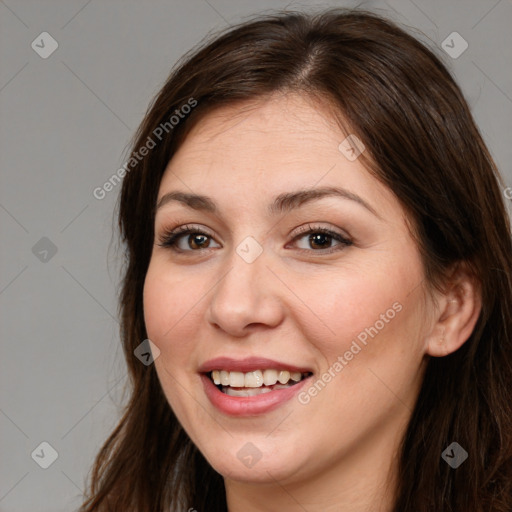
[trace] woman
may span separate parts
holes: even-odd
[[[287,13],[256,19],[229,30],[180,62],[156,98],[139,129],[121,190],[119,223],[128,256],[121,300],[123,345],[133,387],[124,416],[97,456],[89,497],[81,511],[303,511],[512,511],[512,320],[512,251],[509,221],[502,200],[499,175],[458,86],[434,54],[395,25],[368,12],[337,10],[311,15]]]

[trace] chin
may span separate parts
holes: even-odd
[[[281,446],[277,454],[275,447],[269,445],[268,439],[263,441],[253,443],[249,441],[233,442],[223,450],[213,453],[203,452],[213,469],[226,478],[237,481],[249,483],[273,483],[277,481],[287,481],[305,467],[297,458],[297,445],[288,449]],[[232,446],[240,444],[241,448],[234,450]]]

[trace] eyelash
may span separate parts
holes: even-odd
[[[158,245],[162,247],[167,248],[179,253],[194,252],[200,252],[202,249],[194,250],[184,250],[177,248],[177,243],[180,238],[187,234],[194,234],[203,235],[210,238],[214,238],[210,234],[198,228],[187,225],[171,230],[165,231],[159,238]],[[320,233],[328,235],[333,239],[341,243],[335,247],[321,250],[303,249],[298,250],[304,252],[326,254],[330,254],[342,250],[346,247],[350,246],[354,243],[349,239],[336,232],[324,227],[315,227],[308,224],[308,227],[300,228],[300,232],[292,239],[295,241],[309,234],[316,234]]]

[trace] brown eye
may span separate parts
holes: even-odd
[[[203,249],[211,248],[211,242],[213,241],[213,237],[207,233],[197,228],[192,228],[188,226],[184,226],[172,231],[163,233],[159,240],[159,244],[161,247],[168,248],[177,252],[197,252]]]
[[[329,253],[341,250],[348,246],[352,245],[352,241],[343,236],[339,233],[323,227],[316,227],[308,226],[308,229],[294,238],[300,250],[310,252],[325,253]],[[301,247],[298,242],[305,244]],[[301,242],[305,239],[305,243]],[[335,246],[332,242],[336,242]]]
[[[312,248],[316,248],[314,247],[322,249],[329,248],[332,241],[332,237],[324,233],[316,233],[318,234],[313,234],[309,235],[309,242]]]
[[[188,244],[190,248],[195,249],[207,248],[209,244],[209,238],[207,235],[196,233],[198,234],[193,234],[188,236]]]

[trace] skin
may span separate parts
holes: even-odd
[[[427,294],[421,257],[405,223],[405,212],[391,191],[369,174],[360,158],[350,162],[337,147],[346,137],[328,114],[328,109],[301,96],[291,93],[214,111],[196,125],[169,164],[161,182],[158,200],[171,191],[208,195],[218,206],[219,214],[195,210],[173,200],[158,209],[155,220],[155,243],[144,287],[144,310],[148,336],[161,352],[155,362],[157,374],[170,405],[193,442],[225,480],[229,511],[390,511],[395,487],[396,453],[419,391],[428,357],[451,354],[469,337],[480,311],[479,297],[469,276],[459,269],[443,293]],[[205,395],[197,368],[208,359],[225,355],[235,358],[261,356],[311,368],[317,379],[345,354],[359,334],[375,324],[396,302],[402,307],[306,405],[294,398],[271,412],[251,417],[230,417],[213,407]],[[342,187],[361,197],[375,213],[353,200],[330,196],[304,203],[296,210],[269,216],[267,206],[280,193],[323,187]],[[206,240],[185,234],[179,240],[180,253],[158,244],[165,231],[187,224],[208,233]],[[307,226],[327,228],[353,240],[348,247],[328,237],[318,240],[296,231]],[[264,252],[249,264],[235,250],[248,235],[255,239]],[[261,452],[261,458],[251,469],[240,462],[236,453],[249,441]]]

